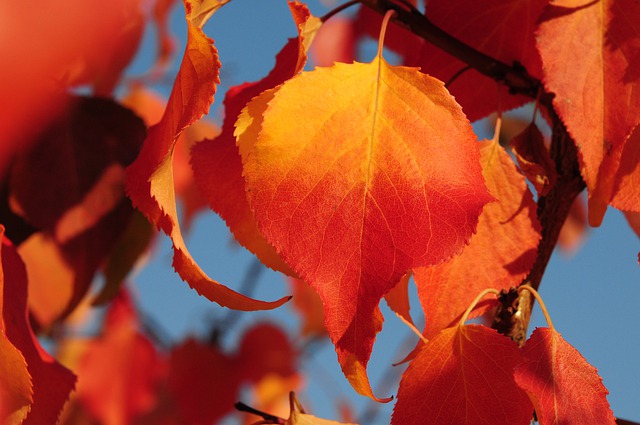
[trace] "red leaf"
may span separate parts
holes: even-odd
[[[540,425],[566,424],[595,425],[615,425],[616,421],[606,399],[608,393],[594,367],[587,363],[577,350],[567,343],[557,331],[547,328],[537,328],[521,350],[526,361],[516,367],[514,376],[517,384],[526,391],[533,403]]]
[[[612,192],[611,205],[624,211],[640,212],[640,194],[638,190],[640,186],[640,125],[633,132],[625,144],[620,155],[620,162],[614,177]]]
[[[23,356],[33,385],[33,403],[25,421],[23,425],[55,424],[63,407],[75,385],[75,376],[67,369],[54,360],[39,344],[29,324],[27,313],[27,279],[25,267],[13,245],[3,237],[1,255],[3,279],[0,283],[2,294],[0,301],[5,329],[3,330],[8,340]],[[19,378],[20,371],[16,369],[14,378]],[[0,236],[4,235],[4,228],[0,226]],[[3,302],[10,299],[9,303]]]
[[[341,64],[300,74],[282,85],[253,99],[237,120],[236,133],[243,162],[249,203],[264,234],[291,267],[321,295],[325,308],[325,322],[344,372],[358,392],[374,397],[365,372],[376,334],[380,331],[383,319],[378,306],[380,300],[410,268],[438,263],[461,251],[474,229],[482,206],[490,200],[480,173],[476,138],[459,107],[440,82],[411,68],[389,66],[380,56],[368,64]]]
[[[509,142],[513,149],[519,165],[522,171],[535,188],[539,196],[545,196],[555,183],[557,176],[555,166],[545,145],[543,135],[535,124],[533,122]]]
[[[530,0],[504,1],[500,0],[468,1],[429,0],[425,12],[427,17],[436,25],[455,37],[484,53],[494,58],[510,64],[516,61],[525,66],[530,75],[541,76],[540,60],[535,48],[534,30],[536,22],[548,0]],[[503,111],[511,109],[530,101],[527,97],[510,95],[507,88],[470,68],[457,77],[448,87],[471,121],[484,117],[499,109]],[[466,68],[466,64],[433,45],[418,38],[407,30],[391,25],[389,29],[388,46],[402,55],[404,59],[404,64],[411,66],[420,66],[424,72],[446,82],[459,72]],[[381,16],[363,6],[358,15],[358,26],[366,26],[365,30],[371,35],[376,35],[380,24]]]
[[[350,63],[354,61],[356,56],[356,37],[353,24],[351,20],[337,16],[333,16],[320,27],[311,47],[311,56],[316,66],[324,67],[333,65],[336,62]]]
[[[16,157],[10,176],[10,183],[12,207],[30,223],[42,230],[41,234],[33,235],[20,250],[30,274],[30,303],[41,326],[48,327],[53,321],[70,313],[85,295],[99,266],[110,252],[132,216],[133,210],[124,193],[124,167],[133,161],[143,141],[145,132],[143,123],[130,111],[112,101],[100,98],[77,98],[70,101],[68,110],[44,132],[33,146]],[[50,291],[53,297],[34,295],[42,289]],[[51,268],[66,272],[62,274],[51,273]],[[33,303],[39,299],[43,301],[39,306]]]
[[[384,297],[390,309],[402,319],[412,325],[414,324],[410,313],[410,305],[409,294],[408,292],[411,273],[408,273],[404,276],[403,276],[396,286],[389,291]]]
[[[302,326],[300,333],[302,337],[316,337],[325,336],[327,332],[324,322],[324,313],[322,301],[316,291],[304,281],[290,277],[288,279],[293,293],[292,304],[297,311],[301,318]]]
[[[429,339],[441,330],[454,324],[460,317],[478,293],[488,288],[505,289],[516,286],[526,277],[536,258],[536,250],[540,237],[540,226],[536,214],[536,205],[524,179],[507,153],[495,140],[488,140],[481,143],[481,163],[486,184],[496,201],[485,206],[479,220],[476,234],[472,236],[469,246],[458,256],[436,266],[414,269],[414,276],[425,315],[424,336]],[[482,303],[474,311],[474,316],[481,314],[489,308],[489,303]]]
[[[138,320],[132,301],[126,292],[121,291],[120,295],[113,301],[108,310],[102,335],[88,345],[78,365],[78,398],[90,413],[103,424],[108,425],[129,424],[135,418],[151,409],[155,403],[157,387],[164,373],[165,364],[151,341],[138,330]]]
[[[190,339],[173,349],[170,358],[170,370],[168,381],[170,391],[177,404],[184,424],[209,424],[214,423],[232,410],[241,384],[241,380],[234,358],[224,353],[214,346],[206,345]]]
[[[307,47],[313,36],[313,32],[319,25],[318,19],[312,16],[304,4],[297,2],[288,2],[299,36],[290,40],[276,57],[276,64],[273,70],[263,79],[257,82],[244,84],[230,89],[225,99],[225,118],[221,133],[218,137],[204,141],[195,145],[192,151],[192,163],[196,182],[212,209],[224,219],[238,242],[258,257],[262,263],[269,267],[289,275],[294,273],[280,258],[258,229],[253,215],[247,202],[241,161],[234,134],[234,125],[241,111],[250,100],[264,91],[277,86],[300,72],[307,60]],[[308,25],[310,34],[305,29]]]
[[[631,132],[640,122],[640,79],[636,71],[640,68],[640,40],[637,36],[637,24],[640,20],[640,4],[634,0],[604,0],[596,2],[586,2],[579,0],[554,0],[547,8],[542,18],[538,33],[538,47],[543,61],[544,75],[543,81],[548,91],[556,93],[552,103],[578,146],[582,174],[589,191],[589,223],[595,226],[600,224],[612,195],[613,175],[620,166],[620,154]]]
[[[513,368],[523,360],[517,344],[508,338],[487,327],[476,325],[467,325],[445,329],[428,342],[409,366],[402,377],[392,418],[392,425],[452,424],[463,425],[491,424],[496,425],[528,425],[532,419],[533,408],[525,393],[513,382]]]
[[[210,39],[202,32],[202,26],[212,14],[228,0],[185,0],[186,15],[188,35],[184,56],[169,99],[165,113],[159,123],[150,129],[141,153],[134,163],[127,170],[127,191],[133,203],[158,227],[171,237],[174,249],[173,267],[184,280],[200,294],[223,306],[240,310],[254,310],[275,308],[287,301],[287,297],[274,302],[263,302],[244,296],[209,278],[193,259],[187,249],[179,226],[173,175],[173,152],[179,136],[183,130],[198,120],[208,111],[216,89],[220,65],[217,52]]]

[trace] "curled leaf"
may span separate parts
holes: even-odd
[[[254,310],[275,308],[287,301],[288,297],[272,302],[260,301],[244,296],[209,278],[195,262],[187,249],[179,226],[173,172],[173,159],[176,142],[183,130],[198,120],[208,111],[216,89],[220,65],[217,52],[210,39],[203,32],[202,27],[211,14],[229,0],[185,0],[186,15],[188,34],[185,53],[164,114],[160,122],[151,128],[140,155],[127,170],[127,192],[135,206],[139,208],[149,220],[171,237],[174,250],[173,266],[181,277],[185,281],[200,294],[223,306],[240,310]]]

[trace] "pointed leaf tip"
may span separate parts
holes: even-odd
[[[358,391],[374,398],[365,373],[376,334],[382,329],[383,319],[378,307],[379,301],[409,269],[441,262],[462,250],[475,230],[482,207],[492,199],[486,188],[480,167],[478,143],[467,119],[441,82],[412,68],[390,66],[380,57],[369,63],[340,64],[302,73],[280,86],[253,99],[242,112],[236,124],[236,137],[243,163],[249,204],[265,237],[294,271],[320,294],[324,304],[326,325],[346,376]]]

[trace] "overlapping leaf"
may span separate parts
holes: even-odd
[[[429,339],[441,330],[452,325],[462,314],[478,293],[487,288],[506,289],[520,284],[530,270],[536,258],[536,250],[540,236],[540,227],[536,214],[536,205],[524,179],[507,153],[495,139],[481,142],[481,164],[486,184],[496,201],[485,206],[478,224],[477,233],[472,236],[470,244],[461,254],[445,263],[430,267],[414,269],[414,276],[425,315],[424,335]],[[474,310],[476,315],[486,311],[488,307],[486,303]]]
[[[109,92],[135,51],[143,26],[139,0],[113,0],[98,7],[83,0],[44,0],[36,6],[22,2],[3,2],[0,6],[1,26],[0,53],[4,59],[0,84],[0,172],[4,173],[14,153],[28,146],[30,140],[34,137],[63,111],[66,99],[65,88],[71,85],[91,83],[101,93]],[[45,40],[47,49],[41,48]]]
[[[539,77],[541,73],[540,61],[535,48],[534,30],[536,26],[536,22],[548,0],[524,0],[510,1],[494,0],[477,2],[469,1],[429,0],[424,14],[436,25],[455,37],[483,53],[503,62],[510,64],[516,61],[523,65],[531,75]],[[472,69],[468,69],[467,64],[430,43],[423,41],[405,29],[396,27],[395,44],[392,31],[389,46],[403,56],[405,64],[412,66],[418,65],[427,73],[446,82],[457,76],[448,87],[471,121],[484,117],[497,110],[508,110],[530,101],[527,97],[510,95],[506,87]],[[379,15],[364,7],[359,13],[357,25],[372,35],[376,33],[380,20]]]
[[[392,418],[392,425],[452,424],[463,425],[487,424],[502,425],[529,425],[534,409],[525,392],[516,385],[513,379],[513,368],[524,360],[516,343],[492,329],[476,324],[445,329],[428,342],[408,367],[402,378]]]
[[[192,164],[197,184],[208,201],[212,209],[222,217],[230,228],[238,242],[252,252],[267,266],[288,274],[293,273],[287,265],[283,263],[273,248],[264,238],[258,229],[246,199],[244,178],[242,176],[242,162],[235,143],[234,124],[241,111],[250,100],[264,91],[272,88],[291,78],[302,70],[306,62],[309,45],[320,24],[319,20],[311,15],[306,6],[298,2],[290,2],[289,6],[298,31],[298,37],[290,40],[276,57],[276,64],[273,70],[263,79],[257,82],[244,84],[230,89],[225,99],[225,118],[221,134],[213,139],[205,140],[195,146],[192,152]]]
[[[3,375],[0,390],[5,390],[4,383],[9,383],[11,395],[0,394],[1,407],[0,412],[4,414],[8,413],[12,424],[36,425],[56,423],[61,410],[75,385],[75,376],[51,357],[39,344],[30,326],[27,314],[27,277],[25,268],[15,248],[4,236],[4,228],[0,226],[0,235],[2,242],[1,259],[2,263],[0,287],[2,292],[0,300],[2,325],[0,336],[0,343],[13,352],[3,350],[0,355],[1,368],[12,366],[7,375]],[[28,411],[26,419],[21,422],[26,410]],[[21,354],[22,360],[17,356],[15,349]],[[27,386],[28,378],[32,384]],[[5,401],[11,403],[5,406]],[[26,402],[30,407],[24,407]],[[0,417],[3,421],[8,418]]]
[[[358,392],[374,397],[365,372],[376,334],[380,331],[383,319],[377,304],[410,268],[438,263],[459,252],[464,247],[475,227],[482,206],[491,199],[485,188],[479,165],[477,142],[466,118],[441,82],[412,68],[392,67],[379,55],[369,64],[339,64],[299,75],[278,88],[264,93],[250,102],[237,121],[236,133],[244,167],[248,199],[260,229],[291,267],[321,295],[325,308],[325,321],[345,374]]]
[[[0,376],[3,376],[0,380],[0,423],[8,425],[20,424],[25,419],[33,402],[33,389],[31,377],[28,371],[26,361],[21,353],[8,338],[7,333],[7,321],[11,319],[8,312],[5,315],[5,297],[14,293],[8,288],[9,284],[5,280],[4,261],[0,268]],[[0,238],[4,239],[4,227],[0,227]],[[4,260],[4,252],[0,252],[0,258]],[[9,302],[14,302],[12,298]]]
[[[614,425],[616,421],[606,399],[607,392],[596,369],[587,363],[577,350],[567,343],[555,329],[537,328],[521,350],[527,361],[515,368],[515,381],[529,396],[534,406],[540,425],[566,424],[605,425]]]
[[[611,200],[615,173],[621,166],[622,150],[637,151],[640,137],[627,141],[632,131],[640,122],[640,39],[637,35],[637,23],[640,19],[640,4],[634,0],[607,0],[588,2],[577,0],[555,0],[546,8],[538,33],[538,46],[543,63],[545,88],[556,95],[553,100],[554,107],[577,144],[582,174],[589,190],[589,223],[598,226],[602,220],[607,205]],[[640,206],[635,199],[631,206],[638,212]]]
[[[519,134],[512,139],[510,143],[522,172],[534,186],[539,196],[545,196],[555,183],[557,176],[555,166],[545,145],[543,136],[535,123],[531,123]]]
[[[131,163],[137,154],[145,135],[144,125],[133,113],[112,101],[100,98],[72,97],[66,112],[42,134],[32,148],[23,150],[15,159],[10,176],[11,205],[17,213],[41,232],[32,236],[19,248],[31,277],[30,296],[29,302],[40,325],[46,328],[55,320],[70,313],[86,293],[98,268],[113,247],[134,212],[124,193],[124,167]]]
[[[306,413],[303,411],[295,395],[296,394],[291,393],[290,398],[290,414],[289,418],[285,421],[285,425],[356,425],[354,424],[347,424],[320,418],[314,416]]]
[[[149,219],[171,237],[174,248],[174,268],[185,281],[200,294],[223,306],[241,310],[253,310],[274,308],[286,302],[288,297],[272,302],[258,301],[242,295],[209,278],[193,259],[187,249],[179,226],[176,205],[173,171],[173,155],[176,142],[183,130],[202,117],[208,110],[212,102],[216,87],[220,65],[215,47],[202,30],[202,26],[212,14],[229,0],[185,0],[188,35],[185,53],[168,102],[166,110],[160,122],[150,129],[141,153],[137,159],[127,170],[127,191],[133,202]]]
[[[78,398],[92,416],[105,425],[116,425],[132,423],[133,419],[150,410],[156,402],[157,388],[165,370],[165,362],[152,343],[138,328],[138,319],[132,301],[126,292],[122,291],[110,306],[105,322],[103,334],[87,346],[78,365]]]

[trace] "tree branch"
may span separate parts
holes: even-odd
[[[361,3],[382,15],[389,10],[395,10],[396,14],[392,21],[460,60],[482,74],[507,86],[512,94],[522,94],[535,99],[542,86],[540,80],[529,75],[524,67],[518,64],[508,65],[479,51],[454,37],[434,24],[423,14],[415,8],[410,8],[403,3],[390,0],[360,0]]]
[[[391,9],[397,12],[393,21],[463,62],[480,73],[508,87],[512,94],[522,94],[535,99],[539,97],[539,104],[548,111],[553,127],[552,140],[550,154],[556,165],[558,179],[547,195],[539,198],[537,211],[542,230],[542,238],[538,247],[537,259],[525,282],[537,290],[557,242],[560,231],[568,215],[574,200],[584,190],[585,185],[581,177],[575,144],[553,107],[553,95],[544,91],[541,81],[529,75],[524,67],[517,63],[508,65],[479,51],[454,37],[435,25],[420,11],[398,0],[359,0],[363,4],[381,14]],[[503,306],[498,311],[493,326],[501,332],[509,336],[520,344],[524,343],[532,307],[534,301],[527,291],[523,291],[519,296],[502,296]]]

